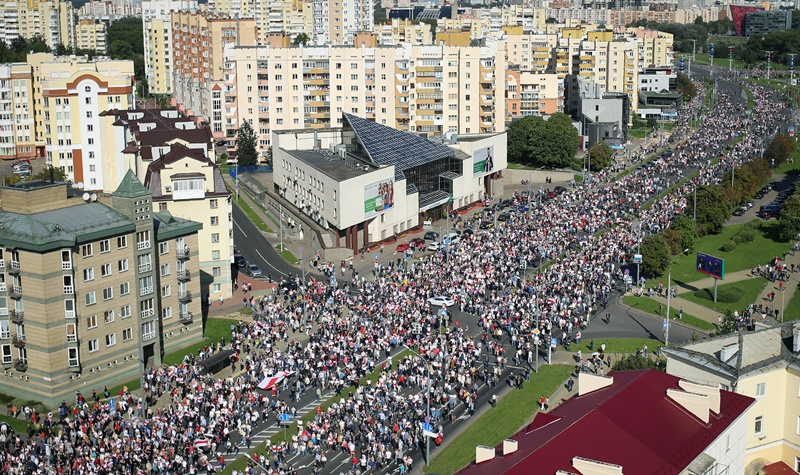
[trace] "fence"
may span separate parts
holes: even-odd
[[[272,165],[260,165],[256,166],[231,166],[229,170],[230,177],[236,178],[237,173],[249,173],[256,172],[265,173],[269,173],[273,171]]]

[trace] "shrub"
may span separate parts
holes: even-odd
[[[753,229],[746,229],[742,228],[734,237],[735,238],[737,237],[741,240],[737,244],[754,242],[755,238],[755,233]]]
[[[743,291],[737,287],[727,287],[723,288],[718,288],[717,295],[717,302],[726,303],[733,303],[738,302],[743,294]],[[698,298],[712,301],[713,303],[714,293],[713,288],[709,289],[708,288],[695,291],[693,295]]]
[[[743,241],[744,243],[742,236],[738,235],[734,235],[731,239],[731,241],[737,245],[742,244]]]
[[[732,240],[731,240],[722,245],[721,250],[721,251],[726,252],[731,252],[735,250],[737,245],[735,244],[737,243]]]

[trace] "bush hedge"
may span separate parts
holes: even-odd
[[[739,301],[744,293],[744,291],[737,287],[727,287],[723,288],[719,288],[717,292],[717,302],[728,303],[734,303]],[[713,288],[707,288],[694,291],[693,294],[698,298],[708,300],[713,302],[714,296]]]
[[[720,250],[724,252],[731,252],[735,250],[737,246],[736,242],[732,240],[725,243],[721,246]]]

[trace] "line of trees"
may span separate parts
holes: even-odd
[[[555,168],[582,168],[579,162],[576,167],[575,159],[580,143],[580,139],[577,129],[573,127],[571,118],[564,113],[554,113],[547,121],[540,117],[529,116],[512,122],[508,129],[507,139],[508,147],[508,161],[528,166]]]

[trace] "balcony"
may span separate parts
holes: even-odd
[[[5,292],[7,288],[5,282],[0,282],[0,292]]]
[[[190,251],[188,246],[187,246],[182,249],[177,249],[176,254],[178,259],[185,260],[189,259],[189,257]]]
[[[20,262],[18,261],[11,261],[9,266],[7,270],[11,274],[19,275],[20,271]]]
[[[178,271],[177,276],[178,281],[183,282],[185,282],[191,280],[191,275],[189,271],[187,270],[181,270],[183,271]]]
[[[153,293],[153,286],[149,286],[145,287],[142,287],[140,290],[140,296],[143,296],[148,295]]]
[[[64,284],[63,289],[64,294],[69,295],[75,294],[74,293],[74,287],[71,285],[65,285]]]
[[[73,263],[69,262],[62,261],[62,270],[71,270],[72,268],[72,264]]]
[[[186,290],[184,291],[179,291],[178,297],[180,302],[187,302],[192,300],[192,295],[190,291]]]
[[[154,316],[155,314],[155,310],[153,309],[147,309],[142,311],[141,312],[141,317],[144,318],[149,318]]]
[[[13,299],[17,299],[17,300],[22,298],[22,289],[20,285],[13,285],[10,289],[9,293],[9,297]]]
[[[20,347],[20,348],[25,346],[26,342],[25,336],[23,335],[14,335],[12,342],[14,346]]]
[[[149,240],[145,241],[139,242],[137,244],[137,250],[142,250],[149,249],[151,246],[151,244]]]
[[[190,312],[183,312],[179,314],[179,318],[181,323],[188,324],[193,322],[193,314]]]
[[[150,264],[143,264],[138,266],[139,272],[140,273],[150,272],[152,269],[152,265]]]
[[[23,323],[24,316],[24,312],[23,311],[11,310],[10,313],[10,319],[12,323],[20,324]]]
[[[27,371],[28,367],[27,359],[23,359],[19,358],[14,361],[14,368],[18,371],[23,372]]]

